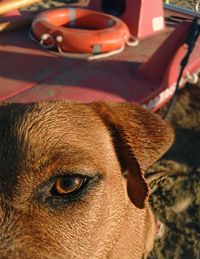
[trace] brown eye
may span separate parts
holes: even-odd
[[[54,190],[54,194],[60,195],[64,195],[63,196],[74,192],[79,190],[85,182],[87,180],[81,177],[75,176],[77,177],[69,176],[64,176],[59,178],[58,178],[55,183],[53,188]]]

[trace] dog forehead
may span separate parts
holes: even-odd
[[[1,167],[0,172],[0,179],[2,179],[0,186],[5,183],[7,189],[8,183],[15,182],[19,182],[23,179],[28,179],[37,175],[35,181],[42,181],[51,177],[51,172],[63,169],[57,168],[57,164],[65,164],[66,168],[70,167],[75,170],[80,168],[92,170],[98,169],[98,165],[102,166],[104,162],[108,164],[110,159],[110,155],[113,150],[110,135],[100,118],[95,113],[89,106],[83,104],[71,103],[62,101],[58,102],[27,104],[13,104],[0,106],[0,163]],[[51,163],[56,166],[53,170],[39,170],[44,167],[45,169]]]
[[[1,146],[3,148],[10,148],[13,146],[20,151],[24,150],[27,154],[32,149],[34,149],[36,153],[41,149],[45,152],[50,148],[65,144],[69,144],[70,146],[77,145],[92,145],[97,147],[102,146],[108,137],[108,133],[102,121],[89,106],[78,103],[73,103],[62,101],[58,101],[56,102],[44,102],[32,104],[17,104],[4,106],[0,108]]]

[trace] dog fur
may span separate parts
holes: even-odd
[[[101,102],[85,104],[62,101],[53,101],[25,104],[14,104],[4,103],[0,105],[0,248],[0,258],[19,259],[25,258],[92,259],[116,258],[133,259],[141,258],[152,249],[155,235],[155,220],[148,204],[149,188],[143,173],[151,164],[163,155],[173,142],[173,130],[160,118],[135,104],[121,103],[107,103]],[[73,197],[70,201],[64,196],[55,196],[50,191],[56,180],[63,176],[80,175],[92,179],[79,197]]]

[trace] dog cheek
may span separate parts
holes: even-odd
[[[119,172],[113,172],[113,175],[109,172],[104,180],[96,189],[92,190],[84,200],[79,202],[72,207],[74,208],[64,208],[63,210],[52,215],[54,222],[46,224],[45,228],[51,228],[55,237],[57,237],[57,241],[63,248],[64,253],[71,258],[75,257],[78,258],[89,258],[92,254],[92,258],[104,258],[109,252],[110,247],[112,247],[118,237],[121,230],[125,212],[126,205],[122,178]],[[47,216],[42,219],[47,222]]]

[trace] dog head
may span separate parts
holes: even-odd
[[[145,247],[145,241],[147,232],[147,226],[151,224],[150,220],[148,203],[149,189],[143,174],[144,170],[162,155],[172,143],[173,135],[171,128],[157,116],[134,104],[93,103],[89,104],[74,103],[63,101],[26,104],[1,104],[0,109],[0,233],[0,258],[7,258],[117,258],[116,251],[120,251],[129,258],[135,253],[134,258],[140,257]],[[126,174],[126,179],[121,175]]]

